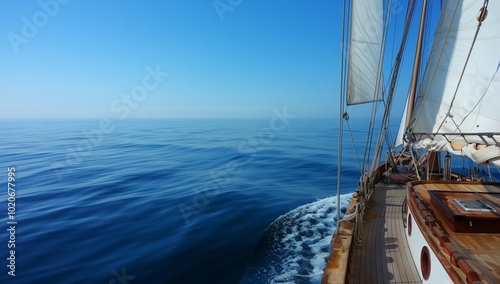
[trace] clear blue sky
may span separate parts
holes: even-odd
[[[341,39],[341,1],[319,0],[315,1],[185,0],[145,1],[73,1],[42,0],[38,1],[1,1],[0,6],[0,53],[2,60],[0,68],[0,87],[1,93],[0,118],[101,118],[105,117],[158,118],[270,117],[273,108],[286,106],[289,111],[301,117],[338,117],[340,43]]]

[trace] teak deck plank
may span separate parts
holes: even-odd
[[[408,246],[403,225],[402,216],[402,206],[405,195],[405,185],[381,184],[374,193],[365,214],[364,233],[362,246],[356,246],[351,261],[351,269],[354,273],[349,274],[349,283],[421,283],[418,273],[409,253]]]

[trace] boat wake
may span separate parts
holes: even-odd
[[[269,225],[254,250],[241,283],[319,283],[331,249],[330,241],[337,225],[336,216],[338,207],[341,211],[341,216],[343,216],[352,197],[352,193],[341,195],[340,206],[337,206],[337,197],[331,197],[319,200],[299,207],[279,217]]]

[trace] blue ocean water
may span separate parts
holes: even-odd
[[[329,241],[336,225],[334,219],[338,208],[344,211],[357,184],[359,170],[352,146],[348,143],[344,146],[343,187],[340,207],[336,203],[336,178],[338,121],[329,119],[271,119],[238,120],[135,120],[123,121],[89,120],[3,121],[1,125],[0,162],[0,283],[305,283],[318,283],[329,251]],[[8,167],[15,167],[15,276],[9,276],[10,239],[7,189]],[[353,121],[351,125],[356,143],[363,147],[366,121]]]

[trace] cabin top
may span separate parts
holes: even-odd
[[[434,243],[434,248],[443,255],[442,259],[448,261],[454,271],[459,275],[469,278],[473,278],[477,276],[479,280],[485,283],[497,283],[500,279],[500,184],[471,182],[433,181],[419,181],[408,183],[409,204],[420,212],[420,216],[415,218],[419,226],[426,226],[429,233],[427,238]]]

